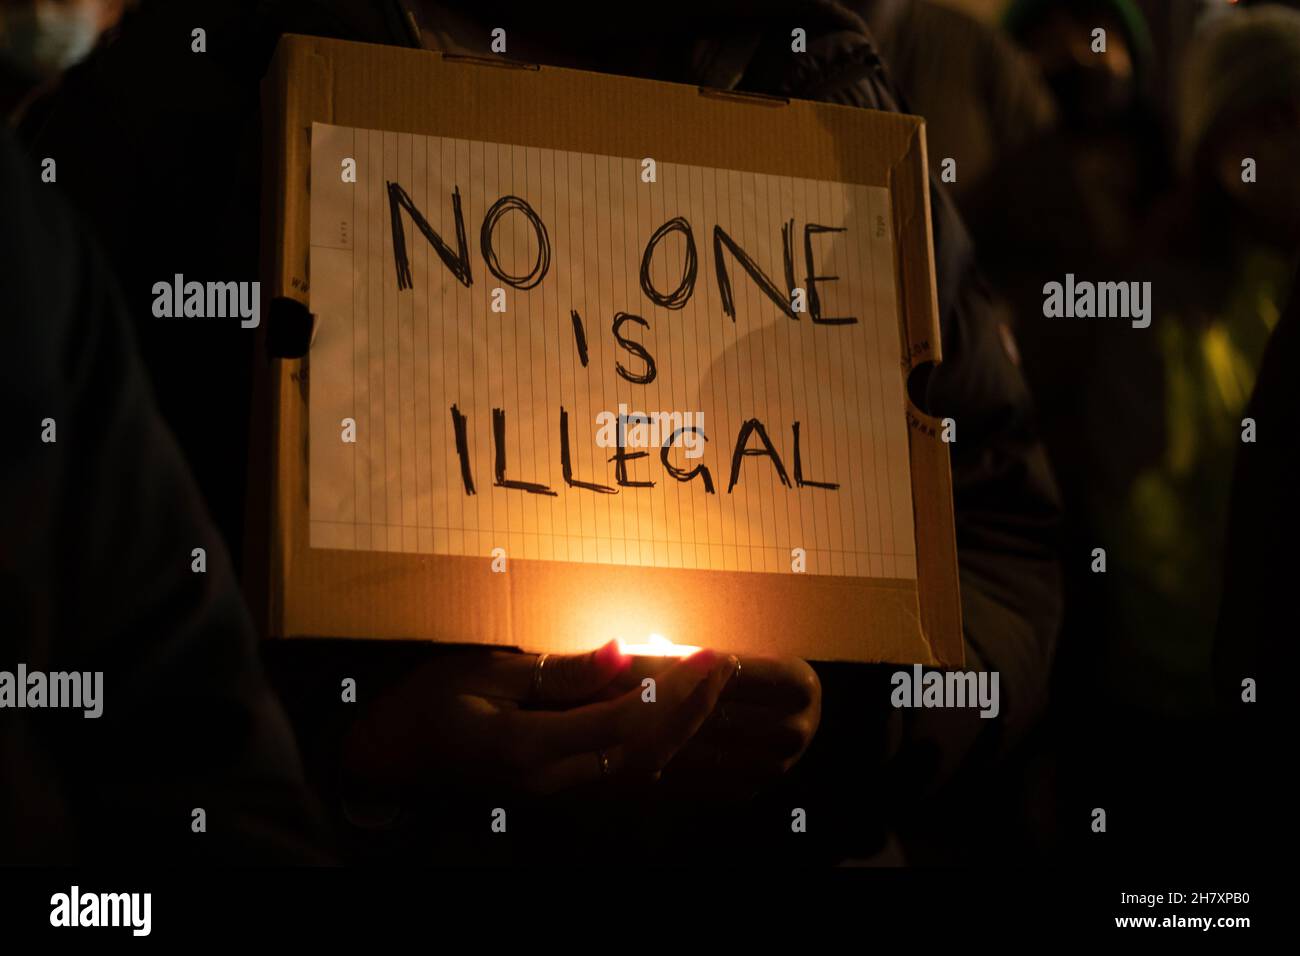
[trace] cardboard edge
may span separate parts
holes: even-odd
[[[287,188],[297,170],[310,168],[310,127],[292,127],[284,118],[293,115],[330,115],[332,80],[329,60],[317,53],[309,37],[291,37],[278,44],[261,86],[265,181],[271,188],[262,212],[263,315],[271,315],[270,302],[284,297],[309,307],[308,260],[310,235],[307,227],[311,194]],[[256,617],[266,636],[281,636],[287,631],[288,601],[300,535],[306,534],[292,501],[301,484],[302,470],[284,450],[294,434],[304,434],[306,409],[293,393],[301,385],[308,360],[270,358],[266,342],[271,330],[265,323],[259,331],[254,390],[266,415],[256,430],[259,446],[251,457],[261,462],[263,480],[271,486],[258,492],[257,513],[250,517],[250,527],[260,527],[265,554],[247,564],[248,574],[257,576],[247,590],[258,598]],[[307,72],[312,82],[293,82],[290,77]]]
[[[917,549],[917,593],[921,630],[935,665],[961,668],[965,661],[950,460],[946,443],[941,438],[941,421],[915,405],[906,386],[904,392],[912,467],[913,515]],[[907,147],[890,169],[890,190],[894,203],[900,318],[904,347],[902,365],[906,375],[924,364],[943,361],[934,255],[925,124],[919,117]],[[937,562],[954,570],[948,580],[931,570]]]
[[[282,120],[287,115],[307,115],[317,122],[334,122],[332,70],[327,46],[334,42],[312,37],[282,37],[266,79],[268,145],[279,142],[278,161],[274,161],[275,205],[264,212],[270,266],[265,294],[288,296],[308,305],[307,262],[310,240],[308,223],[310,191],[286,192],[290,169],[310,169],[310,127],[292,128]],[[307,543],[305,466],[286,451],[297,434],[305,442],[307,410],[301,396],[309,360],[268,360],[270,384],[271,451],[270,564],[263,579],[269,593],[264,616],[269,634],[277,636],[328,636],[288,625],[289,619],[317,619],[298,590],[306,578],[328,580],[326,552],[309,552]],[[907,146],[889,169],[888,184],[894,207],[899,303],[905,354],[900,357],[906,369],[941,357],[923,120],[891,113],[901,123],[915,124]],[[956,584],[955,534],[951,532],[951,479],[946,448],[937,440],[920,440],[915,427],[909,428],[918,555],[934,553],[952,573],[952,586],[940,595],[919,561],[915,596],[905,615],[916,620],[933,665],[959,666],[963,659],[959,597]],[[910,426],[916,421],[933,427],[938,423],[907,401]],[[918,469],[935,470],[934,482],[917,482]],[[311,83],[289,78],[308,70],[318,73]],[[507,619],[513,621],[514,594],[507,595]],[[936,633],[952,635],[938,646],[930,638]],[[925,267],[918,269],[914,261],[919,254]],[[302,567],[295,567],[295,556],[302,558]]]
[[[917,122],[906,149],[890,169],[890,190],[895,202],[895,224],[899,241],[900,289],[904,303],[905,362],[908,369],[914,369],[923,363],[943,361],[934,255],[925,124],[924,119],[916,118]],[[915,264],[919,261],[924,263],[924,270],[918,275]],[[909,245],[910,256],[903,256],[901,246]]]

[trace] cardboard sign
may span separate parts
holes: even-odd
[[[290,36],[283,40],[267,85],[271,183],[267,288],[310,308],[318,329],[309,355],[270,368],[269,545],[258,582],[271,635],[412,638],[565,651],[659,632],[682,644],[810,658],[960,664],[961,646],[947,457],[935,424],[907,402],[906,373],[919,362],[938,359],[923,133],[918,119],[824,105],[745,97],[668,84]]]

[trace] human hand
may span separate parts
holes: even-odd
[[[714,714],[676,757],[665,779],[677,785],[732,796],[746,795],[763,783],[788,771],[798,762],[810,744],[819,725],[821,710],[821,684],[815,672],[805,661],[795,658],[745,658],[722,694]]]
[[[708,718],[738,663],[735,658],[704,650],[680,661],[658,677],[655,702],[644,702],[639,685],[620,691],[620,677],[625,684],[630,661],[613,641],[595,651],[580,655],[547,655],[539,670],[537,656],[495,651],[469,651],[439,656],[379,700],[354,726],[344,745],[344,769],[375,783],[407,783],[454,774],[467,781],[508,783],[535,793],[550,793],[611,777],[634,781],[655,779]]]

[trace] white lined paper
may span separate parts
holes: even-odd
[[[640,160],[314,124],[312,140],[310,302],[319,327],[309,359],[309,482],[311,547],[487,556],[499,546],[512,558],[789,573],[794,548],[806,550],[808,574],[915,579],[916,567],[899,325],[887,189],[659,162],[656,183],[641,182]],[[668,476],[655,449],[628,464],[631,479],[656,483],[607,495],[564,485],[560,460],[559,408],[567,410],[575,478],[615,486],[614,450],[595,447],[596,415],[622,404],[642,412],[702,412],[708,441],[700,458],[670,453],[678,468],[708,467],[717,494]],[[723,312],[715,271],[713,228],[718,223],[785,292],[781,223],[795,220],[795,284],[807,287],[802,228],[808,221],[846,230],[814,236],[816,271],[839,279],[817,283],[824,316],[856,316],[854,325],[815,325],[806,312],[793,322],[770,301],[728,252],[723,255],[735,298],[735,322]],[[480,228],[489,206],[507,193],[524,199],[544,222],[550,245],[550,271],[531,291],[515,290],[489,272],[480,249]],[[690,222],[699,264],[693,295],[680,311],[654,305],[638,284],[643,250],[654,230],[677,215]],[[412,288],[398,291],[386,182],[398,182],[443,241],[456,246],[451,196],[459,188],[473,282],[465,288],[403,212]],[[839,483],[839,489],[783,487],[766,457],[745,457],[734,492],[727,492],[732,455],[742,421],[761,419],[794,485],[793,421],[799,421],[804,478]],[[507,213],[494,233],[494,247],[506,272],[526,273],[537,257],[537,242],[521,214]],[[659,375],[648,385],[631,384],[616,373],[615,362],[640,372],[642,362],[619,347],[610,330],[617,311],[639,315],[650,327],[624,327],[654,355]],[[505,410],[507,477],[549,486],[553,498],[493,486],[493,408]],[[666,292],[679,285],[683,243],[677,235],[662,242],[650,268],[655,287]],[[453,403],[465,416],[475,495],[465,494],[450,412]],[[590,364],[581,366],[569,310],[577,309],[585,325]],[[488,308],[493,288],[504,287],[509,311],[499,315]],[[341,162],[356,158],[357,183],[342,182]],[[344,418],[356,420],[356,444],[340,440]]]

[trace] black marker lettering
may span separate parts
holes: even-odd
[[[640,376],[634,374],[616,361],[617,372],[624,378],[635,384],[648,384],[654,381],[657,374],[655,361],[647,349],[638,342],[623,337],[619,331],[624,322],[630,321],[647,328],[649,324],[642,317],[620,312],[615,314],[612,330],[615,337],[624,349],[642,359],[646,365],[646,371]]]
[[[809,479],[804,479],[802,470],[800,440],[800,422],[796,421],[793,424],[794,450],[794,476],[796,486],[801,487],[808,486],[835,490],[840,486],[836,483],[822,482]]]
[[[810,223],[805,225],[804,238],[805,261],[807,272],[806,281],[809,312],[814,323],[835,325],[856,324],[859,320],[854,317],[832,317],[823,319],[820,315],[820,301],[816,286],[817,281],[836,281],[840,277],[831,275],[816,275],[811,237],[815,234],[846,231],[845,229],[825,226]]]
[[[401,220],[401,210],[406,209],[416,227],[432,246],[441,260],[459,281],[468,288],[473,284],[458,186],[453,188],[452,201],[458,251],[453,253],[451,249],[433,229],[400,185],[394,182],[387,182],[395,263],[399,291],[412,288],[412,282],[404,231]]]
[[[728,490],[730,494],[737,481],[743,456],[765,456],[771,458],[783,486],[790,487],[790,482],[781,460],[770,441],[763,425],[758,419],[748,419],[742,426],[739,432],[733,456]],[[752,431],[757,433],[764,447],[752,449],[746,448],[747,440]]]
[[[585,329],[581,318],[577,310],[571,310],[571,315],[576,346],[582,366],[587,367],[589,362],[588,351]]]
[[[681,470],[669,462],[669,452],[670,448],[682,434],[689,431],[700,434],[707,442],[707,437],[701,428],[694,426],[678,428],[663,444],[661,450],[661,462],[670,475],[677,480],[684,483],[693,480],[697,475],[701,477],[706,493],[714,494],[715,490],[709,469],[705,465],[701,464],[689,471]]]
[[[787,287],[791,290],[792,297],[796,282],[794,271],[794,220],[790,219],[782,225],[782,241],[784,270]]]
[[[456,450],[460,460],[461,474],[466,493],[471,496],[476,494],[470,467],[467,439],[467,420],[454,403],[450,408],[454,429]]]
[[[595,483],[581,481],[573,478],[569,441],[568,420],[568,413],[561,405],[560,414],[561,442],[561,458],[563,478],[568,486],[583,488],[605,494],[618,494],[617,489]]]
[[[514,196],[504,196],[494,203],[485,216],[481,230],[481,251],[489,270],[499,279],[515,288],[523,290],[531,289],[542,281],[549,269],[550,261],[550,248],[548,234],[539,216],[525,200]],[[533,227],[538,243],[538,253],[533,269],[524,276],[510,276],[502,271],[492,240],[497,223],[506,213],[515,209],[525,216]]]
[[[748,255],[718,224],[714,226],[714,249],[715,269],[722,307],[725,313],[735,322],[736,318],[732,289],[722,254],[724,245],[765,294],[791,319],[798,319],[791,302],[792,288],[784,295]],[[786,257],[786,275],[789,279],[793,274],[792,250],[787,240],[783,244]],[[783,226],[783,237],[788,237]]]
[[[696,247],[691,227],[684,217],[676,217],[666,222],[653,234],[644,251],[640,272],[640,285],[647,297],[660,306],[675,310],[683,308],[692,296],[696,280],[698,267]],[[671,294],[664,295],[654,288],[650,273],[653,252],[662,238],[672,231],[679,231],[684,235],[686,244],[682,275],[679,285]]]
[[[505,420],[504,409],[494,408],[492,412],[493,420],[493,432],[495,448],[495,484],[499,487],[522,490],[531,493],[557,497],[557,493],[544,484],[518,481],[506,479]]]
[[[626,453],[622,423],[621,423],[615,455],[608,460],[616,462],[616,483],[624,487],[654,487],[655,482],[649,481],[640,482],[628,480],[627,462],[648,456],[648,452],[641,451],[630,454]]]

